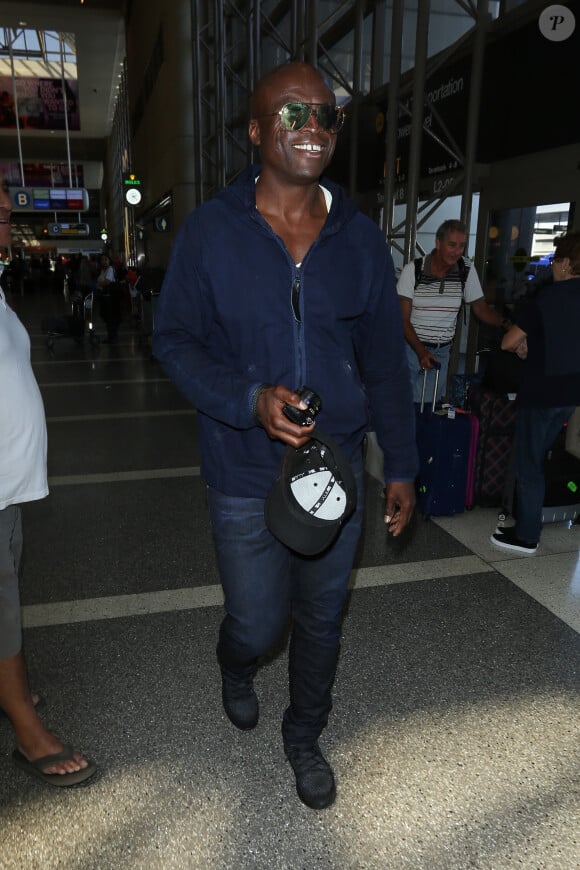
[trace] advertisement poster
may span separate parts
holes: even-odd
[[[72,184],[69,180],[69,168],[67,163],[24,163],[23,167],[24,173],[24,187],[47,187],[51,188],[60,187],[66,188],[71,187],[84,187],[84,174],[82,164],[72,164],[71,168],[72,176]],[[0,175],[5,178],[9,187],[22,187],[20,167],[19,163],[9,162],[0,162]]]
[[[63,83],[61,79],[24,77],[16,79],[17,108],[19,124],[22,129],[30,128],[42,130],[66,130],[65,107],[68,114],[68,130],[80,130],[80,118],[77,80],[65,80],[63,97]],[[3,75],[0,79],[0,129],[16,129],[16,105],[14,100],[12,79]]]

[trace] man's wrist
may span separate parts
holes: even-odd
[[[257,386],[252,396],[251,403],[251,413],[256,423],[260,424],[260,420],[257,413],[259,396],[273,385],[266,383],[264,383]]]

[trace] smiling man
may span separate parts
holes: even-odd
[[[282,721],[283,748],[295,774],[298,795],[307,806],[320,810],[335,801],[336,789],[333,771],[317,744],[332,708],[331,691],[338,657],[341,615],[360,532],[363,503],[363,442],[371,414],[385,460],[385,524],[389,533],[400,536],[412,515],[417,464],[414,443],[414,416],[392,260],[379,228],[359,212],[338,186],[321,177],[332,158],[343,119],[334,95],[316,69],[305,63],[288,63],[265,75],[254,92],[249,130],[250,142],[260,150],[261,162],[190,215],[178,234],[157,309],[152,349],[172,379],[197,409],[201,463],[225,604],[217,650],[225,712],[235,726],[246,731],[258,725],[259,705],[254,683],[259,661],[291,628],[289,651],[289,703]],[[333,514],[343,498],[351,505],[334,537],[321,548],[306,554],[300,534],[290,541],[290,530],[298,526],[309,540],[325,528],[322,513]],[[316,422],[301,426],[296,415],[308,405],[295,390],[305,384],[322,400]],[[320,498],[301,514],[291,500],[304,484],[314,492],[320,481],[327,481]],[[284,469],[301,464],[304,473],[282,478],[277,501],[267,500],[284,460]],[[341,457],[330,473],[328,448],[316,440],[324,434],[332,439],[331,458]]]
[[[409,263],[403,268],[397,286],[403,319],[414,402],[420,402],[425,370],[432,371],[438,364],[440,368],[437,399],[445,394],[450,353],[455,334],[458,311],[464,299],[479,320],[498,327],[509,328],[510,323],[486,303],[476,269],[464,255],[467,239],[466,226],[458,220],[447,220],[437,229],[434,250],[423,259]],[[433,374],[429,374],[425,393],[429,401],[433,393]]]

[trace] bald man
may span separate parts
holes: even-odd
[[[178,233],[157,310],[152,349],[172,379],[198,411],[202,477],[206,480],[209,510],[226,607],[217,648],[225,713],[236,727],[246,730],[257,726],[260,704],[253,684],[259,661],[291,628],[289,650],[289,702],[282,719],[283,748],[295,774],[298,796],[307,806],[320,810],[333,804],[336,794],[335,776],[318,743],[332,708],[331,690],[338,658],[341,616],[360,532],[363,506],[363,443],[370,412],[385,458],[385,522],[387,532],[398,537],[408,524],[414,507],[414,479],[417,468],[410,384],[392,260],[379,229],[323,174],[334,153],[343,118],[332,91],[315,67],[295,62],[274,69],[260,81],[253,96],[249,138],[260,153],[260,162],[190,215]],[[278,475],[285,448],[302,449],[318,428],[332,437],[349,464],[356,482],[357,505],[333,542],[320,553],[305,555],[270,531],[264,517],[265,501]],[[286,416],[285,405],[307,410],[296,388],[306,383],[323,402],[315,423],[303,426]]]

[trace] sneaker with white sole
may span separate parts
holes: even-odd
[[[515,527],[497,529],[491,536],[491,543],[500,548],[515,552],[519,552],[528,555],[532,555],[536,553],[538,546],[538,542],[534,543],[521,540],[517,537]]]

